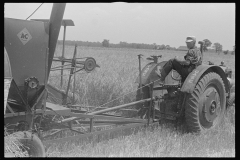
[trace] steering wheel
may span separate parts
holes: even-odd
[[[145,59],[150,60],[151,60],[155,62],[156,64],[158,62],[158,58],[161,58],[162,56],[163,55],[154,56],[156,55],[152,55],[149,57]]]

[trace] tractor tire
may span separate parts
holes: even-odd
[[[142,103],[136,104],[136,108],[138,111],[138,116],[139,116],[144,119],[144,118],[147,114],[148,109],[145,109],[146,106],[147,108],[150,104],[150,102],[146,102]],[[142,90],[143,94],[141,98],[140,89],[139,90],[140,86],[139,86],[137,91],[136,100],[137,101],[142,100],[140,99],[145,99],[150,98],[150,88],[147,86],[143,86]]]
[[[46,155],[44,147],[41,140],[40,140],[36,134],[32,134],[31,132],[27,131],[23,131],[19,132],[16,132],[14,133],[17,139],[23,146],[22,148],[24,152],[26,150],[28,153],[29,157],[46,157]]]
[[[217,73],[213,72],[209,72],[202,76],[202,77],[198,82],[195,88],[191,94],[189,94],[186,100],[185,113],[185,118],[188,130],[188,131],[198,133],[203,133],[217,126],[223,119],[224,114],[226,107],[226,96],[225,87],[222,79]]]
[[[235,93],[231,93],[231,94],[228,100],[227,101],[227,107],[228,107],[232,106],[235,102]]]

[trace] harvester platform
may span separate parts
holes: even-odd
[[[46,103],[46,108],[47,110],[51,110],[60,115],[70,115],[71,111],[71,109],[66,107],[64,107],[60,105],[47,102]]]

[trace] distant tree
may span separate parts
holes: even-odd
[[[153,47],[154,45],[153,49],[156,50],[157,48],[157,47],[156,43],[153,43]]]
[[[166,45],[165,48],[165,49],[170,50],[170,45]]]
[[[223,47],[222,46],[220,43],[219,49],[219,53],[222,52]]]
[[[140,49],[141,48],[141,44],[137,44],[137,49]]]
[[[127,48],[127,43],[125,42],[121,42],[120,40],[120,48]]]
[[[163,44],[162,43],[161,47],[164,51],[166,48],[167,47]]]
[[[222,52],[225,53],[223,54],[227,55],[229,51],[227,50]]]
[[[206,47],[210,47],[212,43],[210,40],[206,39],[202,40],[204,41],[203,49],[203,53],[204,52],[208,51],[208,48]]]
[[[166,48],[167,47],[163,44],[159,46],[159,50],[165,50]]]
[[[233,47],[233,51],[231,53],[233,56],[235,53],[235,44]]]
[[[222,45],[220,43],[216,42],[215,44],[214,42],[214,46],[216,53],[220,54],[220,53],[222,50]]]
[[[109,40],[104,39],[102,43],[102,46],[105,47],[109,47]]]
[[[222,52],[223,47],[220,43],[219,52]]]

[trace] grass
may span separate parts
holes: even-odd
[[[224,123],[220,126],[214,130],[212,130],[205,134],[200,135],[196,135],[182,132],[181,130],[177,130],[170,124],[159,126],[153,129],[149,128],[127,136],[119,136],[118,138],[112,139],[104,140],[98,143],[93,141],[86,143],[77,142],[77,139],[73,142],[62,144],[57,144],[49,147],[47,153],[49,157],[235,157],[235,124],[229,121],[234,115],[230,114],[226,115]]]
[[[19,140],[17,136],[13,133],[14,134],[9,134],[7,130],[5,128],[4,133],[4,151],[5,157],[27,157],[27,153],[22,150],[23,145],[22,144]]]
[[[93,57],[96,61],[100,68],[96,68],[96,70],[90,73],[83,72],[76,75],[77,82],[76,83],[76,91],[78,94],[78,103],[91,106],[98,106],[125,94],[125,93],[129,93],[128,95],[121,98],[103,107],[107,107],[121,104],[131,102],[135,100],[136,90],[138,85],[135,81],[139,73],[138,65],[138,61],[137,54],[143,54],[142,65],[142,69],[149,61],[145,59],[151,55],[163,55],[163,58],[159,59],[162,61],[166,61],[176,56],[181,57],[185,56],[185,52],[177,51],[146,50],[138,49],[128,49],[106,48],[95,48],[83,47],[79,46],[77,52],[77,57]],[[203,63],[208,63],[209,60],[219,65],[221,61],[224,61],[226,65],[233,70],[233,79],[235,79],[235,55],[228,55],[212,53],[204,53],[204,58]],[[55,71],[50,74],[49,83],[59,88],[60,88],[60,71]],[[65,58],[72,58],[74,50],[74,46],[65,46]],[[62,50],[61,46],[58,46],[55,53],[55,56],[61,56],[62,54],[61,50]],[[67,77],[65,77],[63,88],[66,91],[67,81]],[[52,66],[55,66],[60,63],[55,62]],[[69,71],[65,71],[64,74],[69,74]],[[72,88],[70,86],[70,91]]]
[[[128,136],[120,136],[114,139],[104,140],[98,143],[90,142],[75,141],[70,143],[58,144],[47,147],[47,153],[49,157],[186,157],[235,157],[235,108],[231,108],[226,113],[224,123],[214,130],[202,135],[195,135],[187,133],[182,133],[182,131],[174,129],[171,124],[157,127],[153,130],[149,129],[143,132],[139,132]],[[149,50],[104,48],[91,48],[78,46],[77,57],[93,57],[101,68],[96,68],[96,70],[88,74],[83,72],[76,75],[76,91],[78,95],[77,103],[87,106],[97,106],[104,105],[104,107],[109,107],[127,103],[135,100],[137,85],[135,81],[138,75],[138,63],[137,54],[143,54],[142,67],[149,62],[145,59],[151,55],[161,55],[164,57],[159,60],[168,60],[176,56],[183,57],[186,52],[172,51]],[[203,64],[209,60],[219,65],[222,60],[227,66],[233,70],[233,78],[235,79],[235,55],[228,55],[212,53],[204,53],[204,57]],[[56,87],[60,88],[60,71],[50,73],[49,83]],[[72,58],[74,46],[65,46],[65,58]],[[55,56],[61,56],[61,46],[57,46]],[[67,80],[65,76],[64,81],[63,89],[66,90]],[[113,102],[103,105],[111,100]],[[63,73],[68,74],[69,70]],[[56,66],[55,62],[52,66]]]

